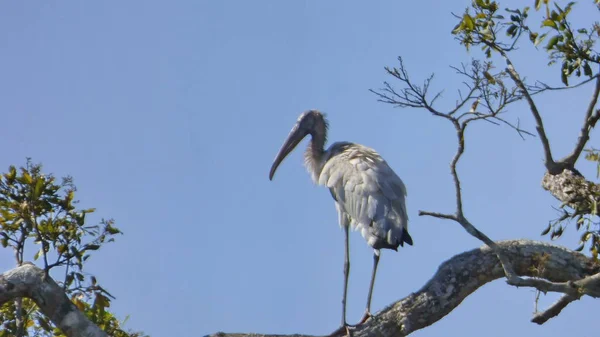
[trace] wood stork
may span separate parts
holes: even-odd
[[[405,204],[406,188],[402,181],[377,152],[370,148],[350,142],[335,142],[326,151],[324,147],[327,136],[328,123],[323,114],[315,109],[301,114],[278,153],[270,170],[269,179],[272,180],[276,170],[285,157],[293,150],[304,137],[310,134],[312,138],[305,152],[305,164],[315,183],[328,187],[335,202],[339,218],[339,225],[343,228],[345,236],[344,285],[342,305],[342,329],[349,326],[346,322],[346,298],[350,266],[349,257],[349,228],[360,230],[363,237],[374,250],[374,261],[365,314],[359,324],[363,323],[371,317],[370,308],[371,299],[381,248],[396,250],[405,243],[412,245],[413,241],[408,232],[408,218]]]

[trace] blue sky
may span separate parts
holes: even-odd
[[[112,217],[126,234],[91,258],[88,268],[117,298],[111,308],[121,317],[132,315],[127,326],[155,336],[200,336],[218,331],[239,332],[325,334],[338,327],[341,312],[343,239],[333,201],[326,189],[313,185],[302,164],[302,149],[296,150],[280,167],[273,183],[267,179],[271,162],[300,112],[314,107],[327,113],[331,124],[329,139],[362,143],[378,150],[407,184],[412,247],[383,252],[373,299],[374,312],[420,288],[435,272],[439,264],[454,255],[481,245],[455,223],[417,216],[418,210],[450,211],[455,207],[448,165],[456,147],[452,126],[419,110],[396,109],[378,102],[368,89],[380,87],[388,78],[382,67],[396,65],[396,56],[402,55],[416,82],[435,72],[434,89],[445,91],[439,109],[451,108],[460,81],[449,67],[479,55],[466,53],[449,34],[456,22],[450,12],[460,13],[471,1],[311,1],[203,1],[3,2],[0,6],[0,106],[3,142],[0,168],[24,164],[26,156],[44,164],[46,171],[75,178],[82,207],[97,207],[96,219]],[[467,217],[494,240],[522,238],[549,240],[538,236],[549,220],[556,218],[556,201],[539,186],[543,173],[541,146],[536,138],[523,141],[509,129],[482,123],[467,131],[467,151],[460,165]],[[458,309],[430,328],[413,333],[421,337],[448,334],[502,336],[513,334],[549,337],[571,335],[591,336],[597,304],[588,298],[571,305],[559,317],[540,327],[530,323],[534,298],[533,290],[512,288],[497,280],[468,297]],[[575,141],[590,88],[568,94],[556,93],[539,102],[557,158],[566,154]],[[355,323],[364,311],[373,253],[358,233],[352,233],[348,320]],[[559,83],[558,71],[547,74],[545,54],[525,45],[515,59],[516,67],[529,77]],[[534,132],[533,120],[522,104],[512,106],[507,118]],[[559,243],[575,248],[577,236],[571,227]],[[1,270],[13,267],[10,251],[0,251]],[[593,178],[595,167],[582,161],[579,168]],[[543,298],[542,307],[554,301],[556,295]],[[515,0],[500,3],[505,7],[521,3]],[[590,10],[588,20],[597,20]]]

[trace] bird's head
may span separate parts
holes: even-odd
[[[318,138],[322,139],[323,143],[325,142],[326,133],[328,124],[324,116],[324,114],[316,110],[310,110],[302,113],[283,144],[276,157],[272,165],[268,179],[272,180],[276,170],[285,157],[298,145],[303,138],[310,134],[314,138],[318,137]]]

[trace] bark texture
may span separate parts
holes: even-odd
[[[575,210],[581,214],[588,214],[592,213],[592,204],[600,205],[600,186],[587,180],[582,176],[568,169],[564,169],[561,173],[554,175],[548,172],[544,176],[542,180],[542,187],[550,192],[553,196],[564,204]]]
[[[496,279],[505,277],[504,271],[495,254],[487,245],[455,256],[442,264],[434,276],[419,290],[385,308],[364,324],[351,331],[353,337],[372,337],[376,336],[401,337],[433,324],[452,311],[469,295],[485,284]],[[600,270],[600,265],[582,254],[560,247],[545,243],[527,240],[512,240],[496,242],[499,248],[511,262],[515,272],[520,276],[534,277],[553,282],[569,282],[579,280],[597,274]],[[240,337],[244,336],[261,337],[278,337],[283,335],[265,335],[249,333],[227,333],[219,332],[209,337]],[[307,336],[295,334],[289,336],[302,337]]]
[[[107,337],[107,334],[88,319],[69,299],[65,294],[62,288],[55,283],[50,277],[46,276],[43,270],[30,263],[26,263],[21,266],[6,272],[0,276],[0,305],[17,298],[26,297],[32,299],[39,307],[42,312],[64,333],[70,337]]]

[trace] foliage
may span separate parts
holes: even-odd
[[[600,54],[595,48],[600,35],[600,25],[597,21],[587,25],[576,24],[571,19],[571,14],[580,4],[573,2],[564,3],[558,2],[551,3],[547,0],[533,0],[533,8],[527,7],[501,10],[497,2],[488,0],[474,0],[471,6],[467,8],[452,31],[457,40],[468,49],[475,46],[480,47],[487,59],[493,59],[496,54],[506,62],[508,70],[518,89],[529,102],[530,108],[535,109],[532,96],[546,91],[573,88],[589,82],[599,76],[597,69],[600,64]],[[511,61],[510,54],[516,51],[521,43],[529,43],[545,52],[549,60],[548,65],[560,64],[560,79],[564,87],[552,87],[539,81],[533,84],[526,83],[516,71]],[[576,220],[576,229],[582,232],[577,250],[581,251],[587,243],[593,257],[597,258],[600,247],[600,222],[597,216],[597,205],[590,205],[587,209],[592,211],[567,210],[563,204],[560,217],[549,224],[541,235],[550,235],[552,239],[560,237],[569,221]],[[600,162],[600,157],[597,151],[587,153],[586,159]],[[574,85],[568,85],[572,76],[586,78]],[[544,133],[539,133],[543,143],[549,148]],[[600,11],[600,0],[594,0],[593,5]],[[590,128],[595,127],[595,120],[590,122]],[[538,133],[543,127],[538,120]],[[541,120],[537,111],[532,112]],[[538,17],[531,23],[533,15]],[[591,117],[592,105],[588,113]],[[551,159],[548,154],[545,160]]]
[[[112,219],[102,219],[99,224],[90,225],[86,221],[86,216],[93,213],[95,209],[78,209],[75,197],[76,188],[71,177],[62,178],[59,183],[54,176],[43,173],[41,164],[33,164],[29,158],[25,166],[18,169],[11,165],[7,172],[0,176],[0,242],[2,247],[12,249],[17,267],[26,261],[26,256],[40,263],[42,268],[60,284],[76,306],[111,336],[142,336],[142,334],[122,330],[122,324],[107,310],[113,297],[98,282],[96,277],[84,272],[84,265],[92,253],[112,241],[121,231],[115,227]],[[12,303],[6,303],[0,310],[0,321],[4,325],[0,336],[63,336],[29,299],[20,299]]]
[[[534,7],[536,11],[540,11],[544,6],[544,15],[540,20],[539,27],[528,25],[531,7],[525,7],[521,9],[505,9],[508,19],[500,13],[499,5],[495,1],[485,0],[475,0],[470,8],[467,8],[460,21],[455,27],[452,32],[462,44],[469,48],[473,46],[480,46],[488,58],[492,57],[493,52],[499,52],[503,54],[514,50],[523,35],[527,36],[529,41],[536,47],[540,45],[547,39],[544,48],[548,53],[550,60],[549,64],[561,62],[561,79],[565,87],[569,85],[568,78],[574,74],[579,77],[583,74],[591,78],[593,74],[591,64],[600,64],[600,55],[594,48],[600,34],[600,26],[597,22],[585,27],[577,27],[568,19],[576,2],[571,2],[561,6],[556,2],[550,5],[548,0],[535,0]],[[600,10],[599,0],[594,1]]]

